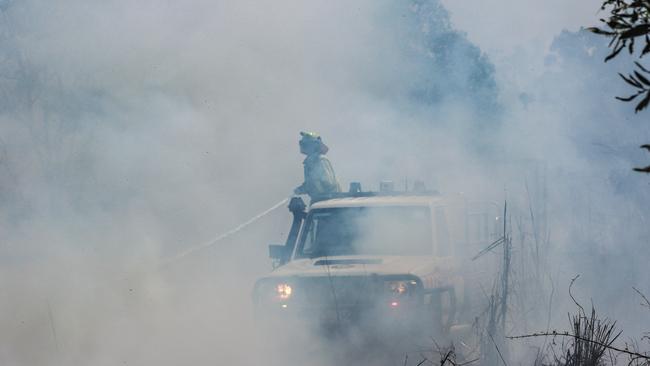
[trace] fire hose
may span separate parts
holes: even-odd
[[[161,267],[169,265],[182,259],[189,255],[197,252],[212,246],[225,239],[230,237],[254,223],[287,203],[289,199],[287,197],[269,208],[261,212],[230,230],[216,236],[213,239],[191,247],[165,260],[161,263]]]

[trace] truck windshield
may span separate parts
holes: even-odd
[[[346,207],[313,210],[307,217],[300,239],[296,254],[296,258],[312,258],[326,256],[353,255],[429,255],[433,253],[433,249],[430,210],[428,207]]]

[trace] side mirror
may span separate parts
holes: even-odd
[[[269,245],[269,257],[274,260],[282,261],[286,260],[285,259],[288,255],[287,246],[285,245],[284,245],[273,244]]]

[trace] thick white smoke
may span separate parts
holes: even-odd
[[[268,355],[254,352],[258,344],[250,315],[250,292],[254,279],[269,270],[265,244],[283,241],[289,226],[288,213],[282,209],[228,240],[162,269],[159,263],[238,224],[289,195],[303,177],[297,142],[300,129],[322,133],[342,184],[360,179],[368,189],[381,179],[424,180],[444,192],[460,192],[500,201],[506,196],[520,203],[525,216],[525,184],[530,184],[536,209],[546,204],[553,254],[556,286],[579,272],[586,280],[583,296],[610,301],[611,306],[635,306],[631,285],[645,290],[642,249],[646,231],[642,208],[647,200],[645,177],[630,173],[633,163],[643,164],[645,157],[635,147],[650,137],[642,115],[629,114],[630,106],[618,104],[611,97],[626,90],[617,86],[615,71],[601,64],[605,44],[572,32],[560,35],[563,26],[579,24],[598,9],[589,2],[570,6],[566,22],[517,23],[526,36],[508,38],[502,25],[489,38],[494,24],[506,24],[515,10],[499,11],[500,4],[478,9],[478,3],[442,2],[452,10],[452,18],[436,0],[399,3],[376,1],[310,3],[299,1],[48,1],[1,2],[0,132],[0,364],[250,364],[262,362]],[[519,9],[543,13],[548,20],[559,5],[517,1]],[[597,294],[600,267],[609,269],[604,294]],[[541,34],[540,47],[509,49]],[[485,11],[495,11],[495,16],[472,17]],[[489,57],[469,39],[489,51]]]

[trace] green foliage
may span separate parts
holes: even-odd
[[[622,51],[627,50],[630,55],[637,55],[640,59],[650,52],[650,0],[605,0],[600,9],[609,12],[609,16],[600,20],[605,25],[601,28],[597,27],[586,28],[587,30],[611,39],[609,46],[612,51],[605,59],[606,62],[618,56]],[[650,74],[650,72],[639,63],[635,62],[638,69],[627,75],[619,74],[625,82],[637,89],[636,93],[626,97],[615,97],[619,100],[626,102],[639,100],[634,112],[638,112],[648,107],[650,103],[650,75],[647,77],[643,74]],[[643,48],[638,50],[635,45],[644,43]]]

